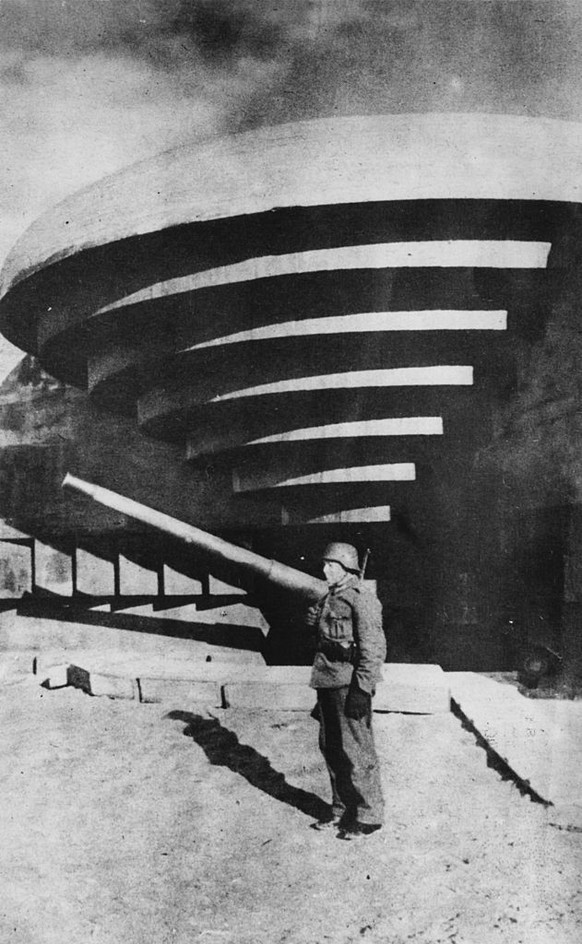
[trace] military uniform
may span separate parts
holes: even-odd
[[[371,704],[364,717],[356,719],[346,716],[346,703],[351,689],[355,686],[370,696],[374,695],[386,654],[386,644],[382,623],[382,609],[379,601],[354,574],[346,573],[345,579],[329,590],[318,609],[316,617],[316,650],[310,684],[318,692],[318,711],[320,726],[320,746],[327,765],[332,787],[332,810],[334,818],[370,825],[383,823],[383,803],[379,765],[373,738]]]

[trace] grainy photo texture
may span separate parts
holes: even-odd
[[[0,942],[27,944],[576,944],[582,930],[582,10],[571,0],[0,0]]]

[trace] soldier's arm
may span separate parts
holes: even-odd
[[[354,672],[359,688],[372,696],[381,677],[381,669],[386,657],[386,642],[383,630],[382,615],[382,609],[378,600],[370,595],[355,593],[353,604],[353,614],[354,630],[357,643],[357,655]]]

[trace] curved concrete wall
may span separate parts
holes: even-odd
[[[206,526],[269,531],[276,550],[284,548],[283,530],[303,528],[296,541],[315,546],[328,532],[374,547],[374,574],[387,588],[395,569],[409,607],[420,597],[425,652],[449,623],[467,640],[495,609],[501,577],[502,507],[496,474],[478,472],[474,460],[490,443],[500,415],[515,393],[519,368],[542,335],[563,277],[563,242],[578,240],[582,134],[574,124],[484,115],[411,115],[330,120],[276,127],[180,149],[134,167],[80,193],[37,222],[14,249],[3,271],[0,317],[5,335],[39,357],[50,374],[87,389],[96,406],[134,418],[143,433],[178,445],[191,465],[192,482],[204,481]]]
[[[497,115],[414,114],[333,119],[282,125],[181,148],[134,166],[68,199],[33,225],[9,257],[2,276],[3,291],[34,270],[88,248],[185,223],[246,215],[283,207],[420,199],[527,199],[578,202],[582,193],[582,160],[579,128],[575,123]]]

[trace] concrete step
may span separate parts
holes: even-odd
[[[557,699],[532,699],[522,695],[515,685],[504,683],[476,673],[466,672],[449,672],[447,676],[453,701],[494,753],[511,768],[517,779],[545,802],[555,807],[556,817],[563,817],[566,823],[582,828],[582,702]]]
[[[219,705],[297,710],[311,710],[316,696],[309,686],[311,666],[273,666],[220,662],[193,662],[140,658],[130,655],[86,651],[71,653],[71,660],[63,660],[62,653],[44,654],[36,659],[36,672],[41,683],[53,688],[73,684],[93,694],[104,694],[112,697],[137,698],[143,701],[174,701],[180,696],[196,701],[207,701],[214,706]],[[374,701],[374,710],[429,714],[449,711],[449,691],[445,674],[437,665],[386,664],[383,671],[384,679],[379,685]]]

